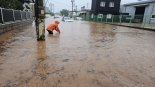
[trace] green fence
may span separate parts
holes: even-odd
[[[86,15],[88,16],[82,16],[83,20],[87,21],[91,21],[101,23],[118,24],[117,25],[131,26],[135,27],[146,28],[155,29],[155,24],[154,23],[150,23],[151,19],[150,15],[149,17],[147,16],[144,17],[143,15],[137,15],[133,17],[128,15],[111,15],[109,16],[105,15],[99,16],[101,17],[94,15],[95,16],[90,16]],[[149,22],[145,21],[148,19],[146,18],[150,18]]]

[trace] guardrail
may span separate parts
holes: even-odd
[[[0,33],[7,32],[5,31],[12,30],[14,28],[18,28],[18,26],[20,26],[28,24],[28,23],[32,22],[33,18],[31,13],[29,12],[28,12],[17,10],[10,9],[0,8]]]

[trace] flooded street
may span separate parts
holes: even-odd
[[[0,36],[0,87],[155,87],[155,32],[133,29],[125,27],[115,26],[110,25],[91,22],[79,21],[72,22],[61,22],[60,29],[62,31],[60,35],[56,32],[54,32],[54,35],[48,35],[46,31],[46,41],[36,42],[35,28],[31,26],[23,27],[25,29],[20,29],[8,32]],[[46,26],[52,20],[46,19]]]

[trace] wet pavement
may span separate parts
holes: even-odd
[[[24,29],[17,29],[13,31],[8,32],[0,36],[0,87],[155,87],[155,53],[155,32],[141,30],[103,24],[96,23],[92,22],[76,21],[67,23],[61,22],[60,28],[62,32],[60,35],[54,31],[54,35],[50,35],[46,34],[46,41],[37,42],[34,30],[35,31],[34,27],[30,26],[24,27]],[[45,24],[47,24],[52,20],[47,19]]]

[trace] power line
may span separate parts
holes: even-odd
[[[49,0],[47,0],[45,4],[45,6],[46,6]]]
[[[53,2],[57,2],[57,3],[61,4],[65,5],[64,4],[68,6],[71,6],[69,4],[63,3],[61,0],[60,2],[58,1],[52,0]]]

